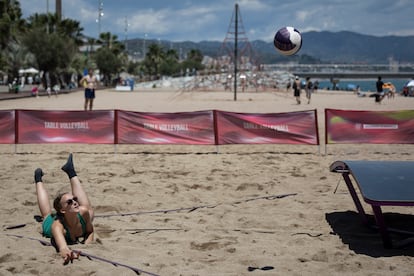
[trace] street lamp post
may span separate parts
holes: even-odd
[[[124,28],[125,34],[125,40],[124,45],[125,43],[125,50],[127,54],[128,52],[127,38],[128,36],[128,28],[129,24],[128,22],[128,18],[129,17],[125,16],[125,30]]]
[[[47,15],[46,13],[47,19],[46,32],[48,35],[49,31],[49,0],[47,0],[46,3],[46,9]]]
[[[101,19],[104,14],[103,11],[103,0],[98,0],[99,7],[98,8],[98,17],[97,21],[98,25],[98,39],[101,33]]]
[[[145,59],[146,51],[146,43],[147,35],[145,32],[144,36],[143,45],[143,59]]]

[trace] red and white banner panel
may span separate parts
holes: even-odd
[[[13,110],[1,110],[0,113],[0,144],[14,144],[15,142],[15,111]]]
[[[241,113],[236,113],[220,111],[216,111],[217,137],[219,145],[224,144],[302,144],[319,145],[319,141],[317,128],[316,109],[309,111],[267,114]]]
[[[325,130],[326,144],[341,143],[363,143],[386,144],[414,144],[414,110],[396,111],[359,111],[343,110],[325,109],[325,114],[326,126]]]
[[[182,113],[148,113],[125,111],[118,110],[117,113],[117,143],[122,144],[184,144],[207,145],[215,145],[213,111],[184,112]]]
[[[49,111],[27,110],[17,110],[18,129],[17,130],[17,143],[27,144],[30,143],[75,143],[98,144],[114,144],[114,111],[95,111],[91,112],[85,111]]]

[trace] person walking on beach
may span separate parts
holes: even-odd
[[[312,92],[313,92],[313,84],[311,80],[310,81],[310,77],[307,77],[306,80],[305,87],[306,97],[308,101],[308,104],[310,104]]]
[[[48,194],[42,179],[44,174],[41,168],[35,169],[34,176],[35,181],[37,198],[40,211],[43,218],[42,228],[44,237],[51,238],[51,242],[64,260],[65,265],[74,260],[79,258],[79,253],[70,249],[69,245],[75,244],[80,242],[87,244],[92,242],[94,237],[94,229],[92,223],[94,216],[94,212],[88,197],[82,187],[74,167],[72,154],[70,154],[66,163],[61,169],[68,175],[70,182],[72,192],[62,193],[55,198],[53,204],[56,213],[52,213]]]
[[[294,92],[294,96],[296,99],[297,104],[301,104],[300,96],[301,90],[301,82],[298,76],[296,76],[292,86]]]
[[[377,91],[375,95],[374,93],[375,102],[377,103],[381,103],[381,102],[385,96],[383,92],[383,88],[384,82],[383,84],[382,77],[380,76],[378,76],[378,78],[376,82],[376,89]]]
[[[80,81],[80,85],[84,86],[85,90],[84,92],[85,96],[84,110],[86,111],[87,109],[92,110],[93,106],[93,102],[95,98],[95,89],[97,85],[97,80],[96,76],[95,76],[92,68],[88,69],[88,74],[83,77]]]

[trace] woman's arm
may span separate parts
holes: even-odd
[[[94,238],[94,232],[92,224],[91,226],[92,230],[88,231],[88,224],[87,227],[87,233],[85,238],[85,242],[83,243],[88,244],[89,244],[93,242]]]
[[[64,235],[64,228],[62,224],[57,220],[52,224],[52,234],[57,246],[57,249],[64,260],[64,264],[67,264],[74,259],[78,259],[79,257],[79,253],[76,253],[71,250],[68,246]]]
[[[90,214],[89,209],[85,207],[81,207],[81,214],[84,219],[86,223],[86,230],[84,243],[87,244],[89,244],[93,242],[94,238],[94,228],[92,222],[92,220]]]

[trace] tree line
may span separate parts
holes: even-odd
[[[128,58],[124,43],[120,42],[117,36],[108,32],[100,33],[98,38],[87,37],[83,35],[83,29],[80,22],[69,18],[61,19],[54,13],[34,14],[25,19],[23,18],[19,0],[0,0],[0,69],[1,73],[7,75],[9,82],[19,76],[19,68],[34,67],[43,73],[41,80],[44,87],[58,85],[65,88],[70,82],[74,75],[81,76],[86,68],[98,69],[103,82],[105,86],[115,85],[114,80],[118,79],[119,73],[124,72],[139,76],[143,79],[154,79],[164,75],[173,76],[185,73],[188,69],[195,70],[203,69],[202,61],[204,55],[198,50],[190,50],[185,60],[180,60],[177,51],[173,49],[165,49],[157,44],[150,44],[143,61],[133,61]]]

